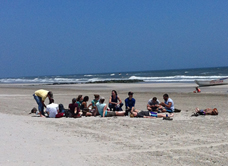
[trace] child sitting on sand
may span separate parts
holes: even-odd
[[[199,110],[198,106],[195,110],[195,113],[191,116],[205,115],[218,115],[218,111],[217,108],[207,108],[203,110]]]

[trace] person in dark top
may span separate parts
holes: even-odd
[[[80,109],[82,110],[83,114],[81,115],[86,116],[92,116],[91,110],[87,107],[87,103],[89,99],[88,95],[87,97],[86,95],[83,99],[82,103],[81,104]]]
[[[118,93],[114,90],[112,90],[112,93],[109,100],[109,107],[111,111],[122,111],[122,108],[120,108],[124,105],[123,104],[121,100],[117,94]]]
[[[133,112],[133,111],[135,108],[135,102],[136,102],[134,98],[133,97],[133,92],[130,92],[128,93],[129,97],[125,99],[125,104],[126,108],[125,115],[128,115],[129,112]]]
[[[74,98],[73,97],[72,102],[73,103],[69,104],[69,109],[72,115],[72,117],[77,118],[81,117],[80,114],[80,110],[78,104],[76,102],[76,98]]]

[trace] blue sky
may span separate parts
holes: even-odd
[[[8,0],[0,0],[0,77],[40,76],[49,75],[76,74],[151,70],[174,69],[227,66],[228,56],[228,0],[175,0],[171,1],[167,0],[72,0],[65,1],[55,0],[22,0],[18,1]]]

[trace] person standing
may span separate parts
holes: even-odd
[[[53,99],[53,93],[51,91],[43,90],[45,89],[42,89],[35,91],[34,95],[33,93],[34,98],[38,105],[38,108],[40,116],[44,116],[44,107],[46,108],[45,102],[44,104],[46,98],[49,98],[49,103],[51,103],[51,99]]]

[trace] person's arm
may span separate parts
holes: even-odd
[[[75,107],[74,112],[74,114],[76,114],[78,110],[78,107]]]
[[[147,105],[147,110],[151,110],[152,106],[148,104]]]
[[[133,106],[131,109],[131,114],[133,112],[134,108]]]
[[[90,103],[87,108],[88,108],[93,105],[91,104],[93,103]]]
[[[83,108],[87,108],[87,104],[88,103],[84,102],[81,104],[85,107]]]
[[[77,106],[77,113],[81,112],[80,111],[80,109],[78,105]]]
[[[105,117],[106,109],[107,109],[107,105],[105,105],[103,109],[103,117]]]
[[[46,106],[43,100],[42,99],[42,104],[46,109]]]
[[[126,108],[129,107],[128,102],[128,98],[125,99],[125,104]]]
[[[163,106],[167,108],[171,108],[172,104],[171,102],[168,102],[168,104],[162,103],[160,104]]]
[[[123,102],[122,101],[119,97],[118,95],[117,98],[119,100],[119,104]]]

